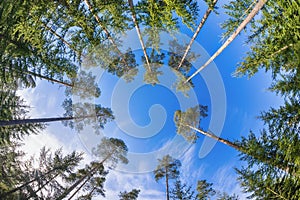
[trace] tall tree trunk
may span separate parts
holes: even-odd
[[[168,177],[168,170],[166,166],[166,194],[167,200],[169,200],[169,185],[168,180],[169,182]]]
[[[240,146],[230,141],[217,136],[211,133],[209,133],[200,129],[194,127],[189,125],[183,124],[186,126],[204,135],[216,140],[241,152],[242,153],[248,154],[250,156],[266,164],[268,164],[284,171],[287,173],[291,174],[289,170],[289,167],[284,167],[276,165],[273,164],[271,159],[269,158],[258,158],[258,157],[254,155],[250,155],[246,152],[245,151],[242,146]],[[292,175],[296,176],[300,176],[294,173]]]
[[[44,79],[51,82],[56,83],[69,87],[73,87],[75,85],[65,82],[61,81],[56,79],[50,78],[49,77],[34,73],[35,72],[27,71],[22,71],[25,73],[33,76],[36,77],[43,79]]]
[[[71,200],[81,189],[92,177],[93,176],[89,176],[77,189],[68,199],[69,200]]]
[[[24,70],[13,68],[10,69],[6,67],[4,67],[5,69],[9,71],[12,70],[17,71],[17,72],[26,74],[31,75],[35,77],[39,77],[38,78],[46,80],[51,82],[56,83],[69,87],[73,87],[75,85],[65,82],[61,81],[56,79],[50,78],[46,76],[44,76],[40,74],[35,73],[31,71]]]
[[[34,191],[34,192],[37,196],[37,193],[41,190],[53,180],[61,174],[57,173],[56,175],[51,178],[45,183],[40,187],[39,186],[38,190]],[[32,197],[33,197],[31,193],[30,196],[25,199],[28,200]]]
[[[44,118],[26,119],[7,120],[0,120],[0,127],[7,126],[19,125],[26,124],[43,123],[59,121],[64,121],[77,119],[81,119],[95,117],[95,115],[87,115],[89,116],[73,117],[62,117]]]
[[[17,191],[22,189],[24,187],[29,185],[29,184],[34,182],[41,178],[46,176],[57,170],[60,170],[62,166],[58,167],[57,167],[50,170],[44,174],[42,174],[42,175],[31,180],[26,182],[23,184],[5,193],[1,195],[1,197],[5,197]]]
[[[97,164],[96,166],[91,169],[88,173],[78,180],[65,191],[64,190],[63,194],[58,197],[57,200],[61,200],[65,198],[68,195],[82,182],[87,178],[90,177],[90,178],[92,177],[94,172],[97,170],[98,166]],[[112,152],[105,157],[100,163],[99,161],[99,165],[103,164],[106,160],[110,158],[114,152],[113,150]]]
[[[188,127],[204,135],[216,140],[221,142],[226,145],[230,146],[239,151],[243,152],[243,149],[239,146],[230,141],[219,137],[211,133],[203,131],[204,130],[199,129],[189,125],[185,125]]]
[[[218,50],[209,58],[206,63],[202,66],[188,78],[185,82],[186,83],[190,80],[202,70],[206,67],[228,46],[237,36],[245,27],[254,17],[261,9],[267,1],[268,0],[259,0],[258,2],[249,14],[244,20],[232,34]]]
[[[148,56],[146,50],[145,46],[141,33],[138,22],[136,18],[136,15],[133,2],[132,0],[128,0],[129,5],[131,10],[132,15],[132,19],[135,25],[136,30],[139,38],[140,43],[142,47],[143,52],[145,57],[147,66],[148,66],[148,69],[151,73],[151,69]]]
[[[96,13],[94,13],[94,10],[92,6],[89,1],[90,0],[84,0],[85,3],[88,8],[88,10],[92,13],[100,27],[102,28],[109,40],[112,44],[115,49],[118,53],[118,54],[121,58],[124,65],[128,67],[128,66],[121,51],[119,49],[117,45],[109,32],[106,27],[105,27]]]
[[[214,0],[212,3],[211,7],[210,5],[209,7],[206,11],[203,17],[196,30],[187,47],[186,48],[186,49],[182,58],[177,68],[178,70],[181,67],[191,47],[196,38],[200,32],[208,17],[212,11],[214,6],[215,6],[218,0]]]

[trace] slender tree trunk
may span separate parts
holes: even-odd
[[[89,173],[81,178],[82,179],[77,180],[73,185],[63,192],[63,194],[58,197],[57,200],[61,200],[63,199],[75,189],[87,176],[89,174],[93,172],[91,170],[90,173]]]
[[[55,168],[50,170],[44,174],[29,181],[28,181],[25,183],[5,193],[1,195],[1,197],[5,197],[17,191],[22,189],[23,187],[27,186],[31,183],[33,183],[33,182],[38,180],[39,179],[48,175],[55,171],[61,169],[58,167]]]
[[[68,87],[72,87],[75,85],[65,82],[61,81],[56,79],[50,78],[46,76],[44,76],[40,74],[35,73],[30,71],[24,70],[13,68],[11,68],[14,70],[18,72],[34,76],[34,77],[38,77],[38,78],[47,80],[51,82],[57,83]],[[6,67],[4,68],[9,71],[12,69],[10,69],[9,69]]]
[[[57,80],[57,79],[50,78],[39,74],[33,73],[35,72],[27,71],[22,71],[25,73],[39,78],[47,80],[51,82],[56,83],[69,87],[73,87],[74,85],[72,84]]]
[[[89,11],[92,13],[100,27],[102,28],[109,40],[111,42],[115,49],[118,53],[121,58],[124,65],[128,67],[128,66],[121,51],[119,49],[117,45],[111,35],[107,29],[102,23],[100,19],[96,13],[94,13],[94,10],[92,6],[89,1],[90,0],[84,0],[84,1],[87,6]]]
[[[136,15],[133,2],[132,0],[128,0],[129,5],[132,13],[132,19],[135,25],[136,30],[139,38],[140,43],[142,47],[143,52],[145,57],[147,66],[148,66],[148,69],[151,73],[151,69],[148,56],[146,50],[146,49],[141,33],[138,22],[136,18]]]
[[[166,194],[167,200],[169,200],[169,185],[168,180],[169,182],[168,177],[168,170],[166,166]]]
[[[237,36],[245,27],[254,17],[261,9],[267,1],[268,0],[259,0],[258,2],[249,14],[245,19],[233,33],[218,50],[211,56],[207,62],[203,65],[186,80],[185,83],[186,83],[190,80],[202,70],[210,64],[218,55],[222,53],[222,52]]]
[[[89,197],[91,198],[92,197],[92,193],[98,188],[94,187],[93,188],[89,193],[88,196]]]
[[[38,190],[34,191],[34,192],[37,196],[37,193],[41,190],[53,180],[61,174],[58,173],[54,176],[44,184],[40,187],[39,186]],[[30,196],[26,198],[26,200],[30,199],[32,196],[33,198],[32,193]]]
[[[245,151],[242,146],[240,146],[230,141],[217,136],[211,133],[209,133],[200,129],[194,127],[189,125],[183,124],[186,126],[204,135],[216,140],[241,152],[247,154]],[[266,164],[268,164],[284,171],[289,174],[291,174],[295,176],[299,176],[295,173],[290,173],[289,168],[290,167],[284,167],[276,165],[273,164],[271,159],[269,158],[257,158],[256,156],[248,154],[250,156]]]
[[[77,189],[68,199],[69,200],[71,200],[81,189],[92,177],[93,176],[89,176]]]
[[[60,40],[65,44],[71,49],[76,52],[77,55],[80,55],[80,53],[75,50],[70,43],[66,41],[63,37],[54,31],[51,27],[47,26],[47,24],[43,23],[42,23],[44,27],[48,30]]]
[[[68,195],[82,182],[87,178],[90,177],[92,177],[94,172],[97,170],[98,166],[98,165],[94,167],[87,173],[87,174],[78,180],[72,185],[64,192],[63,193],[63,194],[58,197],[57,200],[61,200],[65,198]],[[106,160],[110,158],[114,152],[113,150],[112,152],[105,157],[99,164],[99,165],[103,164]]]
[[[205,13],[194,34],[189,43],[188,46],[187,46],[183,56],[177,68],[178,70],[181,67],[191,47],[196,38],[200,32],[208,17],[212,11],[214,6],[215,6],[218,0],[214,0],[212,3],[211,7],[208,8]]]
[[[239,151],[243,152],[243,149],[239,146],[230,141],[219,137],[211,133],[203,131],[204,130],[199,129],[189,125],[185,125],[188,127],[204,135],[214,139],[221,142],[226,145],[230,146]]]
[[[44,118],[26,119],[8,120],[9,121],[4,120],[0,120],[0,127],[7,126],[19,125],[26,124],[43,123],[59,121],[64,121],[77,119],[81,119],[95,117],[95,115],[88,115],[90,116],[73,117],[62,117]]]

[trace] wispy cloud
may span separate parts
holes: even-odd
[[[226,192],[231,195],[234,194],[238,195],[239,197],[239,199],[246,199],[246,198],[248,195],[242,192],[242,188],[241,188],[239,183],[237,180],[237,175],[234,170],[234,165],[235,163],[231,162],[233,163],[227,163],[229,164],[223,166],[218,169],[212,178],[212,179],[214,183],[214,189],[221,192]]]
[[[106,197],[104,198],[99,198],[102,199],[118,199],[118,196],[119,192],[124,191],[130,191],[135,188],[136,189],[140,189],[141,191],[139,195],[139,199],[148,200],[159,200],[164,199],[165,195],[164,188],[161,184],[155,182],[153,178],[153,173],[137,174],[126,173],[115,171],[111,171],[108,175],[107,180],[105,183]]]

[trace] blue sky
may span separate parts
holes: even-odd
[[[203,179],[213,183],[215,189],[228,192],[229,194],[238,193],[243,200],[233,167],[238,167],[242,164],[238,160],[238,152],[222,144],[217,143],[204,157],[199,158],[199,152],[204,140],[202,135],[194,145],[187,144],[180,136],[176,136],[173,120],[173,112],[181,107],[185,109],[197,102],[209,106],[210,115],[212,100],[208,88],[205,84],[204,78],[199,75],[193,79],[195,96],[190,99],[185,98],[172,89],[169,82],[175,80],[170,71],[165,68],[165,74],[160,77],[161,85],[154,86],[142,84],[142,74],[137,77],[136,83],[132,83],[133,92],[128,95],[130,99],[125,98],[127,92],[131,91],[130,86],[115,77],[97,70],[96,73],[100,74],[98,81],[102,94],[99,99],[93,100],[113,109],[118,118],[115,122],[109,123],[103,132],[105,136],[122,138],[128,144],[131,163],[127,166],[121,166],[116,170],[110,172],[105,186],[107,198],[98,197],[94,199],[117,199],[116,195],[121,191],[137,188],[141,189],[140,199],[164,199],[165,195],[164,181],[155,182],[151,170],[156,164],[156,159],[169,152],[182,161],[181,176],[184,182],[195,186],[197,181]],[[244,36],[242,33],[214,62],[216,67],[219,71],[220,77],[223,82],[226,96],[226,116],[221,133],[221,137],[231,140],[237,139],[248,134],[250,129],[256,132],[263,126],[256,118],[260,112],[267,109],[271,106],[277,107],[282,101],[279,97],[266,90],[270,85],[271,79],[270,75],[263,72],[258,73],[250,79],[246,77],[236,78],[232,76],[237,63],[241,60],[248,48],[244,43]],[[44,145],[54,149],[62,146],[65,152],[77,150],[86,152],[86,163],[95,158],[88,151],[100,140],[101,136],[95,136],[91,130],[87,129],[82,133],[78,134],[58,123],[52,123],[42,134],[25,138],[25,144],[24,149],[30,154],[38,154],[39,149]],[[64,96],[64,88],[42,81],[38,81],[37,87],[33,89],[24,89],[19,92],[32,107],[30,117],[51,117],[62,116],[64,110],[60,107]],[[211,55],[221,46],[220,36],[222,32],[219,25],[226,17],[220,5],[218,5],[220,15],[212,14],[206,23],[196,41]],[[139,44],[130,38],[126,41],[136,49],[137,55],[141,55]],[[182,27],[181,34],[188,38],[192,36],[192,32]],[[211,120],[210,116],[203,121],[202,126],[206,129],[209,125]],[[203,3],[199,1],[201,10],[199,20],[205,11],[206,7]],[[140,65],[140,73],[144,70]],[[221,101],[217,106],[225,103]],[[201,66],[192,66],[196,69]],[[131,37],[137,36],[132,33]]]

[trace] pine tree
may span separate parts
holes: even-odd
[[[119,196],[120,200],[137,200],[138,196],[140,192],[140,190],[138,189],[133,189],[129,192],[125,191],[124,192],[120,192]]]
[[[257,19],[252,21],[251,25],[246,33],[248,38],[247,43],[251,48],[247,54],[238,65],[238,67],[235,74],[239,76],[245,75],[252,76],[260,69],[263,69],[272,73],[273,83],[270,89],[285,96],[299,96],[299,86],[300,82],[299,77],[299,40],[300,36],[297,28],[300,23],[294,16],[298,13],[300,6],[299,1],[289,1],[277,0],[275,1],[268,1],[264,6],[262,10],[262,15]],[[224,22],[223,27],[226,30],[225,37],[232,32],[232,27],[239,23],[241,16],[248,12],[248,8],[252,3],[252,1],[245,0],[243,1],[232,1],[225,7],[230,18]]]
[[[55,196],[57,193],[61,193],[63,189],[62,185],[58,180],[65,177],[72,171],[73,171],[78,164],[82,159],[82,154],[74,152],[68,155],[64,156],[62,153],[61,148],[53,153],[49,149],[43,148],[41,150],[39,158],[35,161],[38,163],[38,167],[34,166],[35,159],[33,158],[22,163],[21,164],[20,159],[15,161],[10,161],[12,164],[18,160],[20,163],[14,166],[16,167],[20,174],[15,176],[12,176],[11,179],[15,179],[16,183],[10,188],[5,191],[1,191],[0,197],[4,199],[10,199],[16,195],[23,199],[37,198],[41,198],[43,199]],[[16,149],[13,150],[17,153]]]
[[[169,188],[169,181],[172,179],[176,179],[179,177],[179,173],[180,173],[178,169],[181,165],[180,161],[173,158],[169,155],[167,155],[162,158],[163,159],[158,159],[159,164],[158,165],[154,171],[155,179],[157,181],[163,178],[165,178],[166,186],[166,199],[168,200],[170,199]]]
[[[22,172],[21,165],[22,165],[21,158],[26,154],[22,151],[18,150],[21,145],[19,143],[15,142],[9,142],[11,143],[0,144],[0,160],[2,167],[1,165],[0,174],[0,197],[4,199],[3,194],[7,192],[19,184],[20,181],[22,181],[22,176],[23,170]],[[20,194],[13,193],[9,195],[11,199],[15,199],[19,198]]]
[[[181,182],[180,179],[177,179],[174,185],[172,190],[170,192],[170,198],[173,200],[195,200],[196,198],[195,191],[193,191],[191,186],[187,186],[187,184]]]
[[[1,88],[0,93],[1,110],[0,114],[0,124],[2,123],[1,122],[5,122],[24,119],[26,117],[28,110],[27,112],[28,107],[29,106],[25,105],[24,100],[17,96],[15,90],[14,92],[14,88],[10,88],[10,87],[5,85],[6,88]],[[0,126],[0,133],[1,131],[0,140],[0,144],[3,143],[12,141],[12,139],[21,139],[23,136],[31,134],[36,134],[40,131],[45,127],[44,125],[38,122],[34,122],[36,123],[26,124],[18,124],[15,126]]]
[[[208,199],[209,199],[209,197],[213,196],[217,193],[215,191],[211,186],[214,184],[210,183],[209,183],[205,180],[199,180],[197,183],[197,190],[198,194],[197,195],[197,199],[201,200]]]
[[[185,83],[186,80],[189,72],[192,66],[191,62],[192,63],[199,55],[198,55],[194,52],[190,52],[190,54],[185,56],[181,53],[185,50],[185,45],[178,43],[180,42],[176,39],[175,39],[169,42],[169,48],[168,53],[169,57],[168,64],[169,66],[177,77],[178,77],[175,83],[174,84],[175,89],[176,87],[176,91],[180,91],[181,92],[186,96],[188,97],[188,93],[189,91],[193,86],[194,85],[190,82],[186,84]],[[181,68],[179,70],[177,67],[178,64],[183,57],[184,57],[184,59],[181,64]]]
[[[160,66],[161,68],[163,64],[163,59],[165,58],[165,54],[164,53],[160,53],[153,49],[152,49],[149,57],[150,67],[151,70],[149,70],[146,66],[145,68],[146,70],[144,74],[144,81],[145,83],[155,85],[159,83],[158,75],[162,75],[162,71],[159,70]],[[143,61],[145,61],[145,59],[143,56]]]
[[[114,138],[107,138],[105,137],[101,139],[101,143],[97,145],[97,148],[94,148],[92,151],[95,156],[102,160],[93,163],[85,169],[80,170],[76,175],[75,173],[71,179],[72,183],[57,199],[61,200],[65,198],[72,193],[75,189],[77,187],[81,188],[85,186],[89,181],[93,181],[97,173],[102,176],[107,174],[104,171],[104,164],[105,164],[111,167],[115,167],[119,162],[126,164],[128,163],[128,159],[126,158],[128,150],[127,146],[125,144],[122,140]],[[103,195],[102,182],[100,182],[100,186],[100,191],[96,191]],[[92,195],[95,190],[92,187],[89,194]],[[79,192],[78,188],[71,196],[70,198]],[[104,179],[99,179],[102,180]]]
[[[192,108],[189,109],[185,112],[177,111],[174,118],[177,129],[177,133],[182,135],[189,141],[194,141],[198,138],[197,133],[210,137],[231,147],[234,148],[240,152],[240,159],[247,162],[247,167],[240,170],[237,170],[240,175],[247,192],[260,191],[255,195],[258,196],[264,194],[272,194],[273,199],[279,191],[290,191],[285,184],[293,184],[293,188],[298,188],[299,170],[299,156],[297,152],[299,152],[299,134],[299,102],[297,101],[291,102],[286,102],[286,104],[278,109],[272,109],[268,112],[262,113],[261,118],[267,126],[266,128],[261,130],[260,135],[256,136],[252,131],[247,137],[243,137],[238,141],[230,141],[217,136],[212,133],[207,132],[195,127],[197,124],[197,117],[201,116],[198,109]],[[289,192],[288,197],[297,196],[297,193],[291,193]],[[273,183],[267,187],[266,187],[261,183]],[[266,192],[266,188],[270,188],[273,192]],[[258,187],[257,182],[262,185]]]

